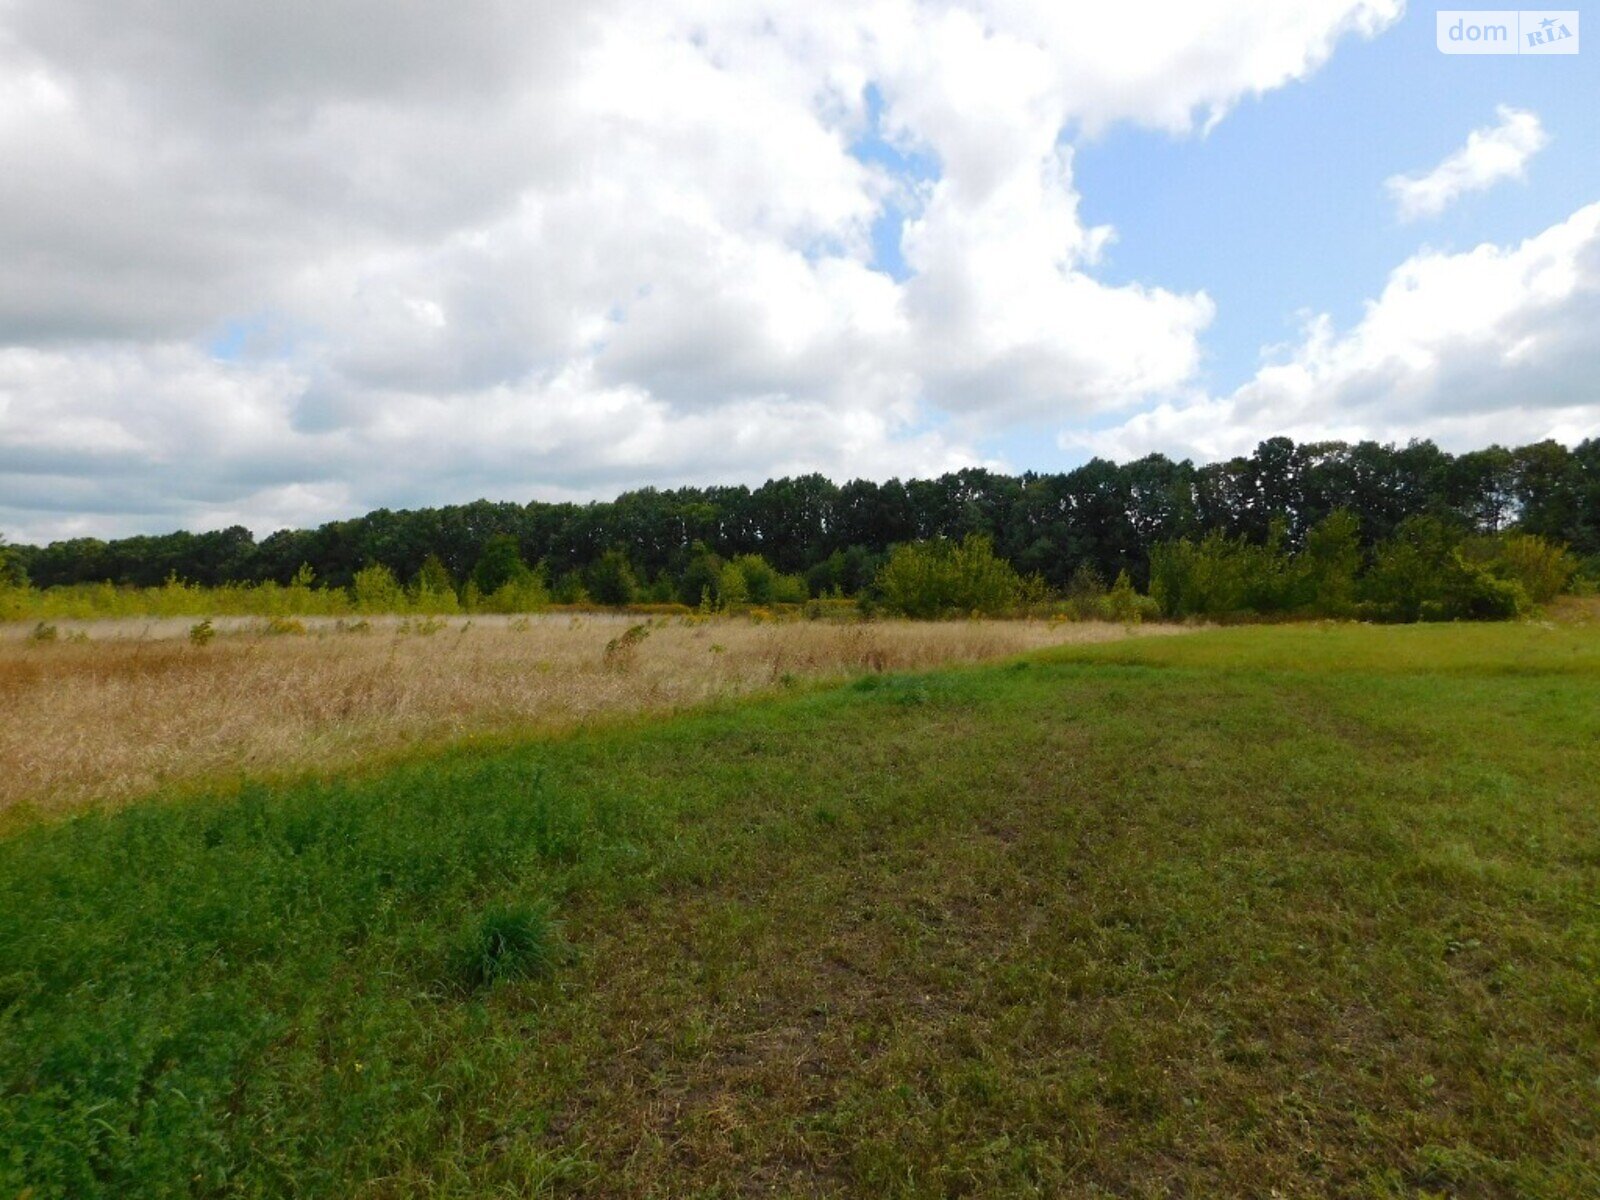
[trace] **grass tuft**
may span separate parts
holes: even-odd
[[[499,983],[534,978],[544,975],[554,967],[557,957],[556,927],[546,907],[541,906],[496,907],[483,913],[469,928],[463,938],[456,959],[455,976],[466,989],[474,991],[490,988]]]

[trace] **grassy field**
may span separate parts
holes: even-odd
[[[1593,1197],[1600,1194],[1600,638],[1592,625],[1245,628],[1046,651],[1011,663],[875,676],[625,728],[426,756],[375,771],[143,803],[27,830],[0,842],[0,1196],[633,1196]]]
[[[30,625],[0,625],[0,775],[0,830],[22,819],[120,803],[163,785],[351,765],[466,738],[548,732],[646,714],[653,716],[815,680],[995,659],[1046,647],[1127,637],[1122,625],[1036,621],[908,622],[759,621],[734,617],[650,619],[628,615],[587,614],[532,617],[301,619],[274,624],[245,618],[217,618],[204,645],[191,642],[189,619],[64,622],[42,641]],[[1171,625],[1139,628],[1144,635],[1173,632]]]

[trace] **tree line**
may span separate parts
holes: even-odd
[[[1262,442],[1251,455],[1203,465],[1151,455],[1122,465],[1098,458],[1068,472],[1009,475],[973,468],[930,479],[834,482],[816,474],[745,486],[636,490],[604,503],[487,502],[399,511],[380,509],[360,517],[256,538],[245,527],[106,540],[85,538],[0,549],[0,570],[40,588],[95,583],[151,588],[173,578],[208,587],[232,584],[355,586],[359,572],[381,565],[402,586],[489,592],[509,584],[547,588],[555,599],[697,601],[731,588],[784,600],[871,591],[896,545],[982,537],[1020,576],[1061,594],[1089,576],[1110,582],[1124,575],[1141,592],[1178,586],[1170,546],[1213,538],[1241,547],[1268,547],[1291,558],[1316,547],[1310,535],[1336,513],[1348,514],[1348,540],[1366,556],[1425,519],[1453,541],[1517,531],[1567,545],[1590,575],[1600,575],[1600,438],[1569,448],[1553,441],[1451,454],[1428,441],[1297,444],[1282,436]]]

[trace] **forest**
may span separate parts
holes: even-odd
[[[244,583],[380,591],[396,586],[485,596],[525,581],[559,601],[698,603],[744,587],[737,599],[788,601],[876,592],[896,546],[981,539],[1041,595],[1100,589],[1125,576],[1131,588],[1160,595],[1167,614],[1297,606],[1292,595],[1262,600],[1259,580],[1229,583],[1240,595],[1197,600],[1195,558],[1227,560],[1235,574],[1266,573],[1287,589],[1288,564],[1299,561],[1301,586],[1317,552],[1360,556],[1349,570],[1368,572],[1406,560],[1413,576],[1459,557],[1504,561],[1506,535],[1532,535],[1543,544],[1520,543],[1512,557],[1570,552],[1556,573],[1600,576],[1600,439],[1569,448],[1553,441],[1451,454],[1428,441],[1297,444],[1283,436],[1262,442],[1250,456],[1202,465],[1155,455],[1120,464],[1097,458],[1066,473],[1008,475],[972,468],[930,479],[834,482],[816,474],[746,486],[638,490],[595,504],[488,502],[367,514],[305,530],[286,529],[257,540],[247,528],[5,546],[4,574],[41,590],[89,583],[149,589],[174,580],[205,588]],[[1424,600],[1397,601],[1416,619]],[[1313,533],[1333,529],[1336,547]]]

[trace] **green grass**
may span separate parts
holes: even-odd
[[[378,773],[145,805],[22,833],[0,843],[0,1196],[617,1195],[1595,1197],[1600,1187],[1600,634],[1532,626],[1415,628],[1252,628],[1078,649],[997,667],[877,679],[640,728],[426,759]]]

